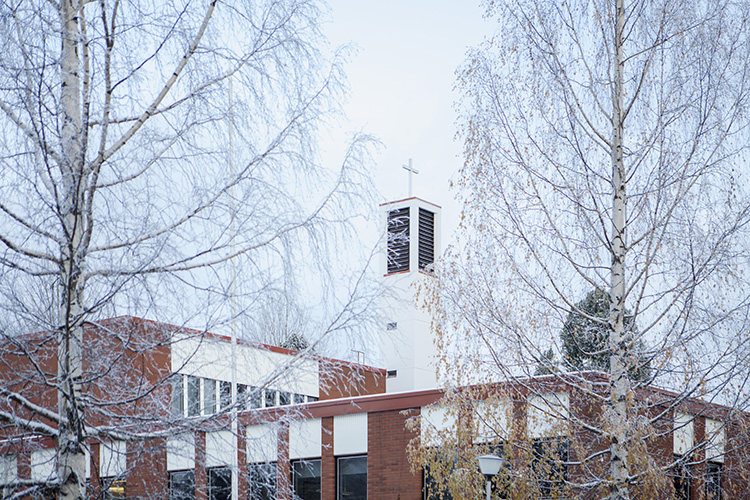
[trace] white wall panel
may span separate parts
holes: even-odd
[[[723,422],[717,420],[706,418],[705,421],[706,448],[706,459],[715,462],[724,463],[725,443],[726,438],[725,429]]]
[[[56,449],[44,449],[42,450],[38,450],[31,453],[31,480],[40,481],[46,480],[55,474],[56,464]]]
[[[529,395],[527,399],[527,430],[529,437],[534,438],[550,437],[566,434],[566,423],[569,416],[570,399],[568,393],[564,392],[558,392],[539,395]]]
[[[367,453],[368,430],[367,426],[368,420],[368,413],[359,413],[355,414],[334,416],[334,456],[348,455],[361,454]]]
[[[476,443],[492,441],[499,438],[504,440],[509,438],[511,428],[510,424],[511,420],[512,405],[510,401],[505,399],[490,401],[478,401],[474,404],[473,423],[474,439],[472,440]]]
[[[4,455],[0,457],[0,482],[5,483],[9,483],[16,480],[18,476],[17,471],[17,459],[16,455]]]
[[[447,406],[437,405],[421,407],[420,433],[421,432],[421,440],[429,445],[437,445],[441,443],[438,434],[454,429],[456,425],[456,417]]]
[[[276,428],[269,425],[253,425],[246,428],[247,463],[256,463],[273,462],[277,460],[278,454],[278,445],[277,432]]]
[[[127,448],[127,443],[123,441],[113,441],[109,442],[104,442],[100,443],[100,477],[112,477],[120,475],[126,472],[127,468],[127,458],[126,454]]]
[[[233,464],[233,453],[236,453],[234,446],[234,437],[231,431],[206,432],[206,467],[213,467],[231,465]]]
[[[231,344],[228,340],[194,335],[176,334],[172,345],[171,354],[172,370],[183,374],[225,381],[231,381],[231,364],[227,361],[231,359]],[[237,383],[253,386],[265,385],[271,375],[278,372],[278,367],[291,364],[293,356],[245,345],[237,344]],[[319,376],[317,360],[295,360],[281,377],[277,377],[274,388],[295,393],[319,396]]]
[[[195,436],[190,432],[167,438],[167,471],[188,470],[195,468]]]
[[[673,453],[683,455],[689,452],[694,447],[694,417],[690,414],[678,411],[674,411]]]
[[[289,458],[293,460],[295,459],[320,457],[322,444],[321,439],[322,433],[321,418],[292,421],[289,428]]]

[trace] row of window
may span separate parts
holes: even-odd
[[[367,456],[343,457],[337,459],[337,500],[367,500]],[[321,460],[296,460],[291,463],[292,486],[296,500],[321,500]],[[248,500],[273,500],[277,498],[277,463],[252,464],[248,465]],[[193,470],[169,472],[169,500],[195,500],[195,478]],[[227,467],[208,468],[208,500],[231,500],[231,469]]]
[[[232,404],[232,382],[175,374],[172,378],[172,413],[176,416],[191,416],[210,415],[228,409]],[[241,384],[237,384],[237,409],[242,410],[279,406],[317,401],[317,397],[263,388]]]

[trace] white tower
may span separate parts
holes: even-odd
[[[415,197],[402,200],[381,204],[381,226],[387,234],[381,254],[381,268],[388,291],[381,304],[385,324],[381,339],[381,355],[387,371],[386,392],[397,392],[433,388],[437,387],[436,370],[436,351],[428,314],[415,306],[415,294],[421,280],[432,279],[429,270],[440,248],[440,237],[441,207]]]

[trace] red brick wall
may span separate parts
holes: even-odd
[[[321,474],[321,500],[336,500],[336,459],[334,455],[333,443],[334,417],[325,417],[321,419],[322,427]]]
[[[405,429],[406,419],[419,414],[419,408],[403,411],[398,410],[379,412],[371,412],[368,416],[368,498],[372,499],[405,500],[422,500],[422,480],[421,473],[412,473],[406,452],[407,446],[412,438],[418,436],[417,431],[409,431]]]

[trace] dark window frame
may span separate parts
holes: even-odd
[[[248,463],[248,487],[247,491],[249,500],[275,500],[278,495],[278,466],[277,462],[263,462],[259,463]],[[257,480],[257,471],[261,470],[266,480],[261,482]]]
[[[291,473],[291,480],[293,496],[294,500],[300,499],[305,500],[321,500],[322,466],[322,462],[320,458],[314,459],[292,460],[290,469]],[[308,470],[314,472],[309,476],[303,476],[302,479],[312,478],[312,480],[304,481],[300,480],[300,475],[297,471],[300,467],[304,467]],[[313,474],[317,468],[317,476]]]
[[[705,492],[705,496],[707,500],[722,500],[722,464],[717,462],[710,461],[706,463]]]
[[[195,500],[195,469],[187,469],[183,470],[168,471],[168,496],[169,500]],[[176,478],[179,475],[187,475],[188,477],[192,476],[188,482],[188,489],[192,491],[187,493],[179,492],[175,492]]]
[[[367,500],[368,477],[369,473],[368,466],[368,457],[365,453],[364,455],[357,455],[336,457],[336,496],[337,500]],[[364,477],[364,496],[355,494],[347,494],[341,491],[346,481],[342,476],[342,462],[351,461],[360,461],[364,460],[364,466],[365,470]]]
[[[232,471],[230,466],[220,466],[218,467],[212,467],[207,469],[208,500],[232,500]],[[222,481],[225,484],[215,484],[221,479],[220,474],[228,473],[228,483],[226,480]]]
[[[537,479],[537,486],[541,499],[554,498],[560,495],[560,491],[568,480],[569,472],[567,463],[569,459],[569,442],[567,438],[545,438],[535,439],[532,443],[532,469]]]

